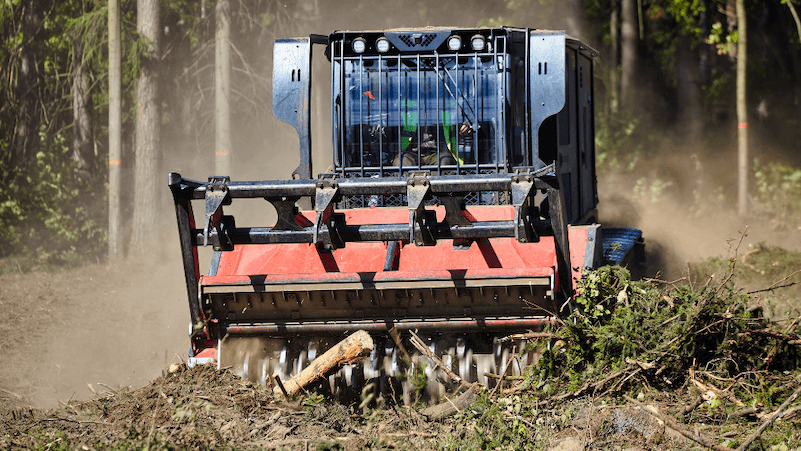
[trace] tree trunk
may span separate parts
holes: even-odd
[[[702,107],[700,86],[698,78],[698,62],[695,52],[691,50],[692,39],[688,36],[679,36],[676,52],[677,66],[677,123],[678,135],[683,145],[691,145],[700,139],[702,127]]]
[[[158,92],[158,68],[160,57],[160,41],[159,0],[137,0],[137,28],[140,35],[149,41],[146,48],[151,55],[143,58],[137,88],[137,115],[136,126],[134,212],[131,251],[135,253],[145,253],[154,242],[153,237],[154,220],[157,220],[158,206],[163,184],[158,176],[157,171],[160,158],[159,148],[160,142],[160,125],[161,121]]]
[[[625,110],[631,110],[634,104],[634,80],[637,69],[638,27],[637,12],[637,5],[636,0],[621,0],[621,81],[620,105]]]
[[[109,177],[109,191],[108,202],[109,214],[108,237],[108,257],[111,262],[118,260],[122,255],[122,250],[120,233],[120,208],[121,186],[120,182],[121,162],[121,138],[122,134],[121,107],[121,67],[120,34],[119,0],[109,0],[108,7],[109,39],[109,157],[108,161]]]
[[[89,84],[84,62],[84,45],[80,36],[76,41],[74,47],[74,71],[72,88],[73,94],[73,160],[79,165],[77,177],[87,179],[94,174],[93,159],[93,147]]]
[[[231,165],[231,154],[230,101],[230,74],[231,70],[230,49],[230,9],[229,0],[218,0],[216,11],[215,87],[215,174],[221,176],[230,175]]]
[[[746,106],[746,79],[747,57],[747,22],[744,4],[744,0],[736,0],[736,8],[738,25],[736,92],[736,96],[738,127],[738,212],[739,216],[745,216],[748,211],[747,199],[748,183],[748,120]]]
[[[609,83],[609,104],[610,116],[618,112],[619,90],[619,82],[618,65],[620,48],[619,41],[619,21],[620,9],[617,0],[613,0],[611,3],[612,8],[610,16],[610,36],[611,46],[608,65],[610,74]]]
[[[23,9],[22,22],[22,44],[19,77],[19,111],[16,130],[12,166],[20,167],[25,166],[37,143],[37,130],[39,123],[39,102],[42,72],[42,62],[38,50],[43,20],[43,2],[35,0],[22,0]]]

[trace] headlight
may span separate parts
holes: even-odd
[[[355,39],[352,42],[352,50],[356,53],[360,54],[364,52],[366,48],[366,40],[360,37]]]
[[[375,44],[376,46],[376,50],[381,53],[385,53],[390,49],[390,45],[389,40],[384,37],[382,37],[377,39]]]
[[[448,38],[447,42],[448,48],[452,51],[457,51],[461,49],[462,43],[461,38],[457,35],[453,35]]]
[[[476,35],[471,38],[471,48],[475,51],[482,51],[485,49],[486,41],[483,35]]]

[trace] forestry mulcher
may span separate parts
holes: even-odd
[[[327,377],[334,391],[373,380],[383,388],[399,382],[408,401],[410,386],[401,368],[428,372],[427,394],[437,396],[445,388],[423,356],[413,351],[406,359],[398,344],[412,330],[462,379],[493,385],[497,374],[519,374],[536,351],[511,360],[512,353],[526,348],[514,334],[541,329],[569,308],[576,281],[586,269],[638,260],[642,246],[641,231],[598,226],[594,138],[593,49],[563,32],[501,27],[468,29],[431,28],[378,31],[337,31],[327,36],[277,40],[274,47],[273,110],[277,117],[295,127],[300,137],[299,165],[287,180],[235,181],[220,175],[200,183],[170,172],[169,183],[176,209],[192,325],[190,364],[215,362],[266,386],[274,374],[289,379],[348,333],[365,329],[376,342],[370,356]],[[312,47],[322,45],[331,68],[332,162],[327,173],[313,174],[310,115]],[[272,227],[239,227],[223,208],[242,198],[264,198],[278,214]],[[197,247],[213,246],[210,268],[201,274]],[[191,201],[205,203],[204,215],[195,218]]]

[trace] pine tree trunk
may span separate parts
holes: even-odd
[[[620,9],[617,0],[612,0],[612,8],[610,16],[610,31],[611,51],[609,56],[608,69],[610,74],[609,87],[609,109],[611,114],[615,114],[618,112],[619,92],[619,83],[618,64],[620,48],[619,41],[619,23]]]
[[[109,214],[108,237],[108,259],[113,262],[121,258],[122,254],[120,231],[121,162],[121,152],[122,120],[121,107],[122,103],[121,86],[120,16],[119,11],[119,0],[109,0],[108,6],[109,40],[109,157],[108,165],[109,175],[109,189],[108,202]]]
[[[634,80],[637,69],[638,30],[637,7],[636,0],[621,0],[621,83],[620,105],[625,110],[631,110],[634,104]]]
[[[216,11],[216,37],[215,62],[215,175],[231,175],[231,148],[230,99],[230,74],[231,70],[230,49],[230,9],[229,0],[218,0]]]
[[[747,40],[747,23],[744,5],[744,0],[736,0],[736,8],[738,24],[737,63],[736,88],[736,95],[738,130],[738,212],[739,216],[745,216],[748,211],[747,199],[748,183],[748,123],[746,97]]]
[[[80,37],[76,39],[74,50],[74,69],[72,91],[73,89],[73,159],[79,166],[77,175],[81,178],[88,179],[94,173],[93,162],[93,147],[89,84],[84,62],[84,45]]]
[[[141,36],[149,41],[147,46],[150,57],[143,58],[139,79],[137,83],[137,108],[136,123],[134,211],[131,249],[132,253],[146,253],[153,243],[154,222],[158,219],[157,215],[160,196],[163,186],[157,172],[160,158],[159,148],[160,142],[160,113],[158,93],[158,62],[160,58],[160,41],[159,0],[137,0],[137,29]]]
[[[23,0],[22,33],[22,44],[19,77],[19,110],[15,136],[15,142],[12,162],[12,166],[20,167],[25,166],[29,158],[34,152],[37,142],[37,130],[39,123],[39,104],[42,70],[42,62],[37,50],[41,37],[43,18],[43,2],[35,0]]]

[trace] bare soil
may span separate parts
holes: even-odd
[[[137,387],[152,381],[168,365],[188,353],[188,316],[180,266],[177,262],[156,261],[155,257],[149,261],[126,262],[116,265],[92,265],[56,273],[34,271],[23,274],[19,271],[0,276],[0,353],[3,363],[0,367],[0,398],[44,408],[58,406],[58,401],[81,400],[106,391],[126,386]]]

